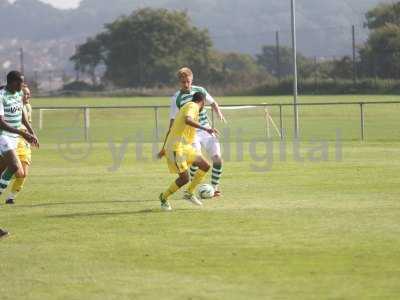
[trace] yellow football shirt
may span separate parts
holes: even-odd
[[[191,117],[194,121],[198,122],[199,118],[199,105],[193,102],[187,102],[180,110],[175,119],[166,142],[166,149],[171,150],[176,150],[180,148],[185,145],[189,145],[193,143],[195,138],[196,133],[196,129],[194,127],[187,125],[185,121],[187,117]]]
[[[21,162],[23,162],[29,165],[31,164],[31,148],[29,143],[21,136],[19,136],[18,141],[16,152]],[[30,104],[28,103],[23,106],[23,109],[26,114],[28,119],[27,119],[30,124],[32,123],[32,108]],[[20,129],[24,131],[27,131],[27,129],[22,123]]]
[[[30,103],[28,103],[23,105],[23,110],[26,114],[27,118],[27,120],[31,125],[32,123],[32,107]],[[21,125],[21,129],[26,131],[27,130],[25,126],[22,123]]]
[[[26,113],[28,118],[28,121],[31,125],[32,121],[32,107],[30,103],[28,103],[24,105],[24,109]]]

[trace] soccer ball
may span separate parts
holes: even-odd
[[[213,197],[215,191],[212,185],[208,184],[203,184],[199,186],[198,190],[198,194],[201,199],[209,199]]]

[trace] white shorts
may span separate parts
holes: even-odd
[[[216,136],[212,135],[211,135],[207,132],[203,130],[200,130],[196,131],[196,137],[193,146],[196,150],[201,151],[201,149],[204,149],[207,154],[212,158],[212,157],[217,156],[221,157],[221,149],[220,144]]]
[[[3,153],[7,152],[11,150],[16,150],[17,148],[18,141],[18,137],[13,137],[2,135],[0,135],[0,154],[2,157]]]

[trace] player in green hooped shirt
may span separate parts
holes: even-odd
[[[177,75],[181,86],[181,89],[172,97],[170,111],[170,129],[172,126],[175,118],[181,107],[192,100],[195,93],[199,92],[204,95],[206,104],[211,106],[211,107],[221,121],[227,123],[222,113],[217,102],[213,98],[203,87],[193,85],[193,73],[189,68],[185,67],[179,70]],[[199,151],[204,150],[212,160],[212,170],[211,183],[215,190],[214,197],[217,197],[221,195],[221,191],[219,185],[223,169],[222,167],[223,163],[221,152],[220,144],[216,135],[211,135],[201,131],[197,131],[195,140],[192,146]],[[199,114],[199,122],[201,126],[208,128],[212,127],[207,115],[207,112],[204,108]],[[190,175],[192,178],[197,171],[197,167],[191,165],[190,170]],[[160,159],[164,154],[164,145],[158,156]],[[168,137],[169,131],[166,136]]]
[[[22,90],[22,86],[24,79],[21,73],[17,71],[12,71],[7,74],[7,84],[4,88],[0,89],[0,156],[6,168],[0,176],[0,195],[6,189],[15,173],[19,172],[21,165],[15,150],[17,146],[18,137],[21,136],[34,146],[39,146],[39,143],[22,109],[23,105],[22,100],[23,95]],[[8,235],[7,231],[0,229],[0,238]],[[21,124],[24,124],[28,131],[29,132],[20,131]]]
[[[38,140],[23,110],[23,104],[22,100],[23,96],[22,88],[23,82],[23,77],[21,73],[17,71],[10,71],[7,76],[7,84],[4,88],[0,90],[0,154],[2,161],[6,167],[5,171],[0,175],[0,195],[7,187],[14,174],[20,170],[21,164],[16,153],[16,149],[19,135],[21,136],[34,146],[38,146]],[[21,130],[21,123],[27,128],[27,132]]]
[[[17,71],[12,71],[7,74],[7,84],[4,88],[0,90],[0,156],[6,168],[0,177],[0,195],[8,186],[12,178],[21,168],[21,164],[16,153],[16,149],[19,135],[21,136],[34,146],[40,146],[37,138],[23,111],[23,105],[22,100],[23,94],[22,90],[23,80],[23,75]],[[27,128],[27,132],[20,130],[21,124],[22,124]],[[0,234],[2,237],[7,232],[1,229]]]

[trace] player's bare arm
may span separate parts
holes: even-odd
[[[37,141],[36,137],[31,134],[18,129],[12,127],[5,122],[4,117],[5,116],[0,116],[0,129],[1,129],[8,132],[17,134],[21,136],[25,139],[30,143],[32,144],[37,143]]]
[[[203,130],[207,132],[212,135],[213,134],[219,135],[219,131],[217,129],[213,128],[208,128],[201,125],[190,117],[191,116],[187,116],[185,119],[185,123],[188,125],[197,129]]]
[[[22,116],[22,122],[23,124],[30,134],[30,135],[34,137],[34,141],[31,144],[34,146],[39,148],[39,142],[37,137],[31,125],[25,112],[26,111],[23,111]]]
[[[171,119],[170,121],[169,128],[167,132],[164,140],[163,145],[160,151],[157,155],[157,156],[160,160],[165,154],[165,145],[169,135],[171,129],[173,125],[174,119]]]
[[[213,110],[217,115],[221,122],[225,123],[226,124],[227,122],[217,102],[214,102],[211,106]]]

